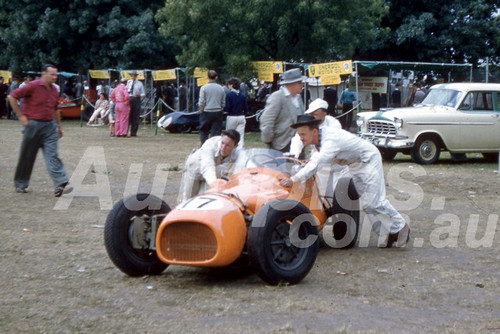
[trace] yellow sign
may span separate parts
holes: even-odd
[[[258,75],[258,79],[264,81],[272,82],[274,78],[273,74],[278,73],[282,73],[283,71],[283,63],[280,61],[275,62],[271,61],[255,61],[257,62],[252,62],[252,65],[254,69],[257,73]]]
[[[208,83],[209,82],[208,77],[201,77],[196,79],[197,81],[197,86],[200,87]]]
[[[336,74],[332,74],[330,75],[324,75],[320,76],[320,81],[322,86],[331,85],[336,85],[340,84],[341,80],[340,75]]]
[[[175,80],[176,78],[176,73],[175,69],[171,69],[173,70],[165,70],[153,71],[152,73],[153,79],[154,81],[169,80]]]
[[[208,74],[208,69],[204,68],[195,67],[193,75],[193,77],[198,78],[206,78]]]
[[[129,73],[131,71],[121,71],[121,77],[126,79],[129,80],[131,79],[131,77]],[[141,70],[137,70],[138,75],[137,76],[137,80],[144,80],[145,78],[144,73],[145,72]]]
[[[109,72],[105,70],[89,70],[90,77],[96,79],[109,79],[110,77]]]
[[[10,71],[0,70],[0,76],[3,77],[4,81],[4,83],[7,83],[8,82],[11,77],[12,79],[12,73]]]
[[[342,61],[326,63],[316,64],[309,65],[308,70],[308,77],[321,77],[325,75],[339,75],[348,74],[352,73],[352,60],[345,60],[347,61]]]

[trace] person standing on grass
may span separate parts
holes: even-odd
[[[126,78],[122,78],[120,85],[113,89],[110,96],[111,100],[115,106],[115,124],[114,133],[116,137],[126,137],[128,131],[130,110],[129,99],[129,94],[126,86],[127,80]]]
[[[42,149],[47,169],[54,185],[54,192],[55,198],[70,192],[74,189],[68,185],[69,180],[62,162],[58,155],[58,141],[63,135],[58,107],[58,91],[55,85],[58,75],[57,67],[49,64],[42,67],[41,79],[32,81],[24,86],[13,91],[8,98],[12,108],[23,128],[23,137],[14,178],[15,189],[16,193],[27,193],[27,190],[38,150]],[[17,101],[23,98],[22,112]]]
[[[226,95],[224,90],[217,82],[218,76],[217,72],[213,70],[209,70],[207,74],[209,82],[201,87],[199,99],[200,113],[200,126],[199,133],[201,145],[210,137],[216,136],[220,136],[222,128],[223,115],[226,99],[225,100]]]

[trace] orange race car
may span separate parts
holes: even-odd
[[[119,269],[130,276],[136,276],[160,274],[170,265],[209,267],[229,266],[237,261],[247,260],[261,278],[269,284],[287,283],[292,284],[300,282],[308,273],[314,264],[319,246],[318,232],[323,229],[328,217],[332,217],[333,242],[335,247],[348,248],[355,244],[359,228],[359,212],[358,195],[350,178],[339,178],[332,196],[328,198],[319,195],[315,177],[304,184],[289,188],[281,187],[279,178],[291,176],[302,167],[303,162],[273,150],[258,148],[242,151],[235,165],[234,172],[227,181],[220,179],[204,193],[181,203],[172,210],[163,200],[148,194],[138,194],[118,201],[108,215],[104,232],[105,246],[110,258]]]

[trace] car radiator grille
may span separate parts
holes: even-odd
[[[368,124],[368,131],[370,134],[379,135],[392,135],[396,136],[397,132],[395,125],[391,122],[381,121],[369,121]]]
[[[217,251],[217,241],[213,233],[210,228],[202,224],[193,222],[181,222],[168,225],[163,232],[161,238],[160,242],[162,253],[169,261],[190,262],[200,262],[209,260],[213,258]]]

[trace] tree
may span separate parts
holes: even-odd
[[[165,36],[173,37],[181,49],[177,59],[179,63],[191,67],[199,66],[218,69],[228,73],[239,75],[249,70],[249,62],[256,60],[279,60],[293,62],[323,62],[351,58],[357,48],[361,49],[375,41],[381,32],[378,27],[382,16],[386,11],[380,0],[341,0],[337,1],[317,0],[300,0],[291,2],[286,0],[167,0],[164,8],[155,16],[160,24],[160,32]]]
[[[37,70],[45,63],[54,63],[64,70],[76,72],[85,71],[89,68],[167,68],[176,65],[174,56],[176,49],[172,40],[159,35],[157,25],[154,19],[154,14],[163,2],[162,0],[149,1],[131,0],[115,1],[111,0],[61,1],[48,0],[28,1],[12,1],[0,0],[0,65],[13,71],[30,70]]]
[[[496,56],[500,47],[499,40],[500,30],[495,15],[499,9],[498,0],[421,0],[415,1],[389,0],[384,3],[391,8],[389,12],[382,22],[382,26],[390,30],[383,43],[364,53],[359,51],[359,55],[369,59],[412,61],[469,63],[477,64],[479,59],[489,56]]]

